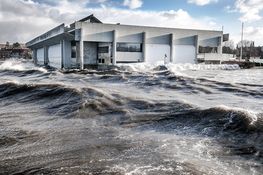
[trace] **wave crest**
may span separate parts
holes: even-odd
[[[45,73],[47,72],[47,70],[41,67],[38,67],[33,64],[33,62],[29,62],[28,60],[24,60],[20,59],[21,60],[15,59],[10,59],[8,60],[7,60],[0,64],[0,70],[5,71],[27,71],[34,70],[39,71]]]
[[[235,64],[231,65],[227,64],[220,64],[216,65],[208,64],[209,65],[203,64],[176,64],[172,63],[166,64],[161,64],[139,63],[136,63],[132,64],[118,64],[118,65],[121,69],[129,71],[142,72],[151,72],[155,70],[159,70],[158,67],[161,67],[170,71],[174,73],[176,73],[179,71],[194,70],[238,70],[240,69],[239,65]]]

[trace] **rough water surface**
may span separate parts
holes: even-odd
[[[263,69],[240,70],[237,65],[150,65],[142,64],[120,65],[114,70],[103,71],[87,70],[80,72],[76,70],[66,71],[51,70],[41,67],[37,67],[28,61],[10,60],[0,63],[0,174],[7,175],[30,174],[113,174],[144,175],[191,174],[195,175],[212,174],[225,175],[229,174],[240,175],[250,174],[259,175],[263,174]]]

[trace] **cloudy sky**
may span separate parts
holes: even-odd
[[[169,27],[188,28],[193,28],[213,30],[221,30],[224,25],[224,33],[230,33],[231,38],[236,42],[240,40],[241,21],[245,22],[245,39],[254,40],[257,45],[263,45],[263,0],[0,0],[0,43],[4,43],[7,41],[13,42],[17,41],[21,42],[25,42],[42,33],[62,23],[69,24],[92,13],[105,23],[115,23]]]

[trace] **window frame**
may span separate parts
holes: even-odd
[[[119,52],[140,52],[138,53],[142,52],[143,48],[142,50],[142,43],[132,43],[118,42],[116,45],[116,51]]]

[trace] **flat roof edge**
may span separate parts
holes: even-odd
[[[47,38],[48,34],[50,34],[52,38],[52,32],[54,32],[59,29],[59,30],[63,28],[63,31],[57,32],[57,34],[65,33],[64,32],[65,24],[63,23],[55,27],[40,35],[39,35],[33,39],[26,43],[26,47],[28,47],[33,46],[33,45],[38,43],[37,40],[40,40],[41,42],[40,38],[41,40],[41,37],[45,38],[44,40],[49,38],[48,36]],[[46,35],[46,38],[45,37]]]
[[[192,28],[194,29],[188,28],[178,28],[168,27],[154,26],[138,25],[121,24],[117,23],[119,24],[109,23],[90,23],[88,24],[95,25],[107,25],[120,26],[135,27],[141,27],[152,28],[167,29],[185,30],[200,31],[215,32],[219,32],[223,33],[223,31],[221,30],[216,30],[200,29],[196,29]],[[82,23],[86,23],[84,22],[79,22]]]

